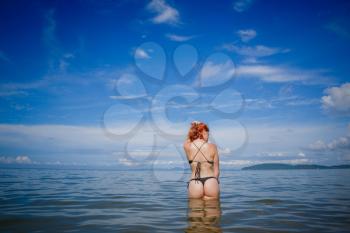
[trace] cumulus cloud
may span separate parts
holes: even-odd
[[[256,37],[257,34],[255,30],[251,29],[248,29],[244,30],[238,30],[237,33],[240,38],[243,42],[247,42]]]
[[[322,106],[322,107],[327,113],[344,114],[349,115],[350,113],[350,83],[344,83],[339,87],[335,87],[327,88],[324,92],[326,95],[321,98]]]
[[[350,137],[348,136],[344,136],[334,139],[328,143],[327,143],[322,140],[318,140],[313,143],[312,142],[309,146],[309,149],[318,151],[322,151],[329,150],[329,151],[334,150],[350,150]]]
[[[348,126],[347,132],[346,134],[341,136],[335,137],[333,139],[327,140],[318,139],[311,143],[306,147],[303,149],[309,150],[309,152],[317,156],[321,155],[325,158],[328,159],[334,163],[335,160],[339,163],[349,162],[350,160],[350,123]]]
[[[155,13],[156,15],[150,20],[154,23],[157,24],[161,24],[163,23],[175,25],[179,23],[180,21],[179,16],[179,12],[174,8],[169,5],[163,0],[153,0],[147,5],[147,9],[151,12]]]

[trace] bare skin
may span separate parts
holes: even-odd
[[[220,190],[219,185],[217,180],[219,177],[219,157],[217,147],[215,144],[210,143],[202,144],[208,141],[208,132],[205,131],[203,135],[203,139],[197,139],[192,142],[190,140],[186,140],[184,144],[184,149],[186,153],[188,160],[192,160],[197,151],[199,147],[203,147],[200,149],[209,161],[214,161],[213,165],[209,163],[205,162],[206,160],[203,155],[199,152],[195,158],[195,161],[201,161],[201,168],[200,177],[204,177],[213,176],[217,178],[217,179],[212,178],[207,180],[204,185],[200,182],[196,182],[193,180],[189,183],[188,192],[188,198],[202,198],[205,200],[219,199],[220,194]],[[190,179],[195,178],[195,171],[197,163],[193,162],[191,165],[192,174]]]

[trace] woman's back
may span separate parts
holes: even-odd
[[[196,166],[197,168],[199,162],[201,165],[200,173],[200,177],[207,176],[213,176],[214,174],[214,169],[213,171],[214,165],[214,159],[215,153],[213,149],[213,144],[205,142],[204,140],[198,139],[189,144],[189,151],[187,155],[192,171],[191,179],[195,177]]]
[[[209,133],[209,129],[207,125],[203,123],[199,122],[192,122],[191,127],[188,134],[188,138],[184,144],[184,149],[186,153],[192,172],[191,177],[188,183],[188,196],[191,198],[218,199],[220,191],[219,190],[219,158],[216,145],[208,142]]]

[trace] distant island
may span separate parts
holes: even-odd
[[[279,163],[262,163],[264,164],[259,164],[242,168],[241,170],[277,170],[284,169],[282,170],[289,169],[349,169],[350,167],[350,165],[339,165],[329,166],[310,164],[302,164],[294,165]]]

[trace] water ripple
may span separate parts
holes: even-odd
[[[186,180],[160,183],[153,179],[152,171],[136,171],[71,170],[27,169],[2,169],[0,173],[0,232],[38,232],[42,231],[73,232],[98,232],[102,231],[125,232],[350,232],[350,191],[350,170],[244,171],[222,171],[221,184],[221,201],[187,200]]]

